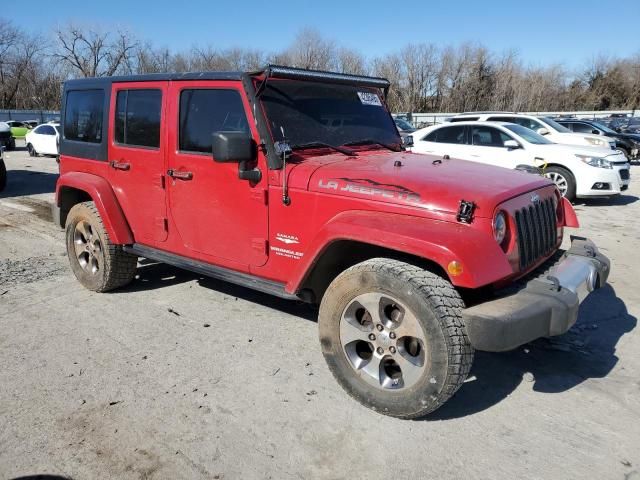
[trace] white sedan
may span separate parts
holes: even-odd
[[[45,155],[58,155],[58,151],[60,132],[60,127],[58,123],[46,123],[38,126],[26,134],[25,139],[26,144],[29,155],[33,157],[40,154]]]
[[[616,195],[627,189],[630,182],[630,168],[626,157],[618,152],[603,148],[556,144],[533,131],[520,125],[510,123],[496,122],[473,121],[450,123],[429,127],[417,131],[412,134],[414,146],[410,149],[414,152],[435,155],[447,155],[454,158],[485,163],[512,169],[522,166],[537,167],[543,169],[544,175],[554,181],[562,194],[571,200],[577,197],[587,197]]]

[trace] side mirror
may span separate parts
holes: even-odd
[[[537,133],[544,136],[544,135],[548,135],[550,133],[548,129],[543,127],[536,129],[536,131]]]
[[[413,147],[414,145],[413,135],[407,135],[403,137],[402,138],[402,146],[406,148]]]
[[[215,162],[223,163],[238,162],[238,175],[240,179],[247,180],[252,183],[258,183],[261,179],[261,171],[250,165],[255,161],[257,151],[256,144],[250,134],[243,132],[238,132],[221,131],[212,133],[212,155]]]
[[[510,150],[518,149],[522,147],[521,146],[516,140],[510,139],[511,140],[506,140],[503,145],[504,145],[504,147],[509,149]]]
[[[226,131],[219,131],[212,134],[212,153],[214,161],[222,163],[235,162],[248,162],[256,159],[256,144],[250,134],[244,132]]]
[[[591,133],[597,135],[601,135],[601,132],[599,130],[595,129],[593,129]]]

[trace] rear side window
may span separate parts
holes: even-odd
[[[66,101],[64,125],[64,137],[69,140],[91,143],[102,143],[102,129],[104,105],[104,90],[68,91]]]
[[[116,106],[114,136],[116,142],[121,144],[135,146],[158,148],[160,144],[160,127],[162,96],[161,90],[155,89],[135,89],[131,90],[122,90],[117,93]]]
[[[212,153],[212,133],[219,131],[236,131],[250,133],[249,126],[239,92],[235,90],[221,89],[186,89],[181,92],[180,99],[179,128],[179,150],[206,153]]]
[[[566,124],[563,125],[567,127],[572,126],[571,130],[575,131],[574,132],[591,134],[594,130],[598,130],[596,128],[587,124],[577,123],[572,123],[568,125]]]
[[[52,126],[46,125],[44,125],[39,127],[39,128],[35,130],[35,133],[39,134],[48,135],[55,135],[56,131],[55,130]]]
[[[465,126],[453,126],[451,127],[443,127],[436,130],[427,135],[423,140],[431,142],[455,144],[466,144],[465,133]]]

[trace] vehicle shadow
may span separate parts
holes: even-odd
[[[614,351],[618,340],[637,326],[637,319],[628,313],[625,303],[617,297],[613,288],[608,285],[589,296],[581,306],[578,320],[572,329],[562,336],[538,340],[510,352],[498,353],[476,352],[475,361],[468,379],[452,399],[431,415],[425,418],[426,421],[454,419],[477,413],[495,405],[507,397],[524,381],[533,381],[533,391],[544,393],[563,393],[591,378],[603,378],[609,374],[619,360]]]
[[[7,184],[5,190],[0,193],[0,198],[16,197],[55,192],[56,181],[59,175],[40,171],[20,170],[7,170]]]
[[[61,476],[57,475],[43,474],[36,474],[30,475],[25,476],[15,477],[9,480],[72,480],[71,477]]]
[[[622,194],[607,198],[588,198],[576,199],[574,202],[574,206],[580,205],[581,206],[588,206],[592,207],[605,206],[621,206],[628,205],[634,203],[638,201],[638,197],[634,195],[625,194]]]
[[[136,279],[128,286],[114,291],[114,293],[130,293],[157,289],[196,280],[199,286],[216,291],[235,298],[240,298],[247,301],[288,314],[300,317],[313,322],[317,322],[317,307],[309,304],[280,298],[244,287],[191,272],[166,264],[154,262],[146,259],[141,259],[136,273]]]

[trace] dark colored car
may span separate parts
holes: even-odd
[[[4,163],[3,157],[4,147],[0,146],[0,191],[1,193],[4,189],[6,185],[7,175],[6,167]]]
[[[13,150],[15,147],[15,139],[12,134],[10,126],[5,122],[0,122],[0,148],[4,147],[8,150]]]
[[[613,129],[598,120],[571,118],[561,118],[556,120],[559,123],[574,132],[579,133],[586,133],[606,136],[615,139],[616,143],[616,150],[620,151],[626,155],[629,160],[636,160],[640,158],[640,134],[624,133]]]
[[[395,123],[400,134],[403,138],[411,134],[417,130],[410,122],[405,119],[401,118],[394,118]]]

